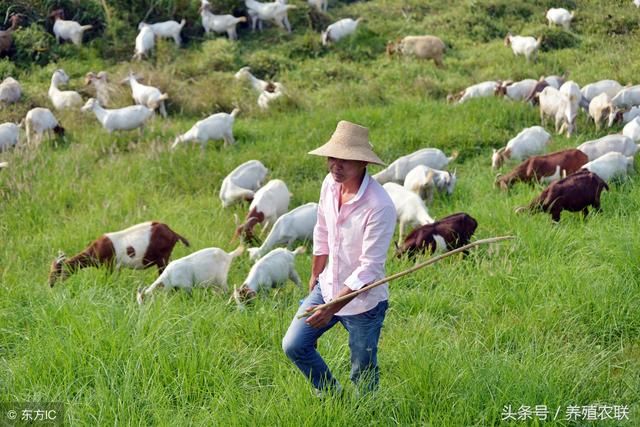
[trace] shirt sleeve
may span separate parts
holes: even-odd
[[[327,255],[329,254],[328,237],[328,233],[324,211],[324,204],[323,200],[325,196],[325,185],[323,184],[318,205],[317,218],[316,225],[314,226],[313,239],[313,256]]]
[[[396,212],[394,206],[386,206],[381,209],[373,212],[366,224],[363,237],[362,252],[359,258],[360,264],[345,281],[344,285],[355,291],[372,282],[383,277],[384,273],[384,266],[386,259],[388,249],[395,229],[396,219]]]

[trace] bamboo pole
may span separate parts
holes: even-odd
[[[307,317],[319,310],[327,308],[338,303],[352,299],[360,294],[368,291],[375,287],[380,286],[388,282],[412,273],[427,266],[435,263],[447,257],[467,250],[480,245],[504,241],[514,239],[516,236],[502,236],[478,240],[461,247],[429,259],[406,270],[394,274],[374,282],[360,289],[349,294],[333,300],[327,303],[316,306],[311,310],[297,316],[298,319]]]

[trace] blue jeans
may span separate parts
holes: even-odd
[[[345,327],[349,334],[349,344],[351,355],[351,381],[364,391],[371,391],[377,387],[379,379],[379,370],[377,364],[377,349],[380,333],[389,301],[383,301],[371,310],[357,315],[343,316],[333,316],[329,323],[323,328],[315,328],[310,326],[305,322],[306,318],[298,319],[298,315],[304,313],[308,307],[324,303],[319,284],[317,284],[301,305],[291,323],[282,341],[283,350],[288,357],[312,383],[316,389],[323,390],[337,387],[338,383],[332,376],[328,367],[316,349],[317,339],[339,322]]]

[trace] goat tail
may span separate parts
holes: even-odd
[[[240,245],[233,251],[228,254],[233,258],[240,256],[244,251],[245,249],[246,248],[242,245]]]
[[[241,108],[234,108],[230,114],[233,118],[235,118],[241,110],[239,109]]]
[[[186,22],[186,19],[183,18],[180,23],[180,26],[181,28],[185,26]]]
[[[85,26],[81,26],[81,30],[82,32],[87,31],[93,28],[93,26],[91,25],[83,25]]]
[[[291,252],[295,255],[293,256],[298,255],[304,253],[306,250],[307,249],[303,246],[299,246],[293,251]]]
[[[458,150],[454,150],[451,155],[452,156],[448,157],[448,160],[451,161],[455,160],[459,155],[459,151]]]
[[[182,236],[177,233],[174,232],[176,236],[186,247],[190,247],[190,243],[189,242],[186,238]]]
[[[541,45],[543,40],[543,36],[539,36],[536,40],[536,48],[539,48]]]
[[[244,16],[240,16],[242,17],[238,17],[237,21],[240,22],[247,22],[247,18]]]

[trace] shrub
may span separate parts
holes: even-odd
[[[542,45],[542,50],[547,51],[570,48],[577,46],[579,43],[579,39],[572,33],[555,28],[551,28],[545,27],[542,31],[535,33],[543,36]]]
[[[45,65],[52,61],[56,61],[58,58],[57,48],[54,37],[50,34],[46,32],[42,26],[33,22],[29,27],[20,29],[13,34],[15,51],[14,58],[18,64],[25,66],[35,63],[39,65]]]

